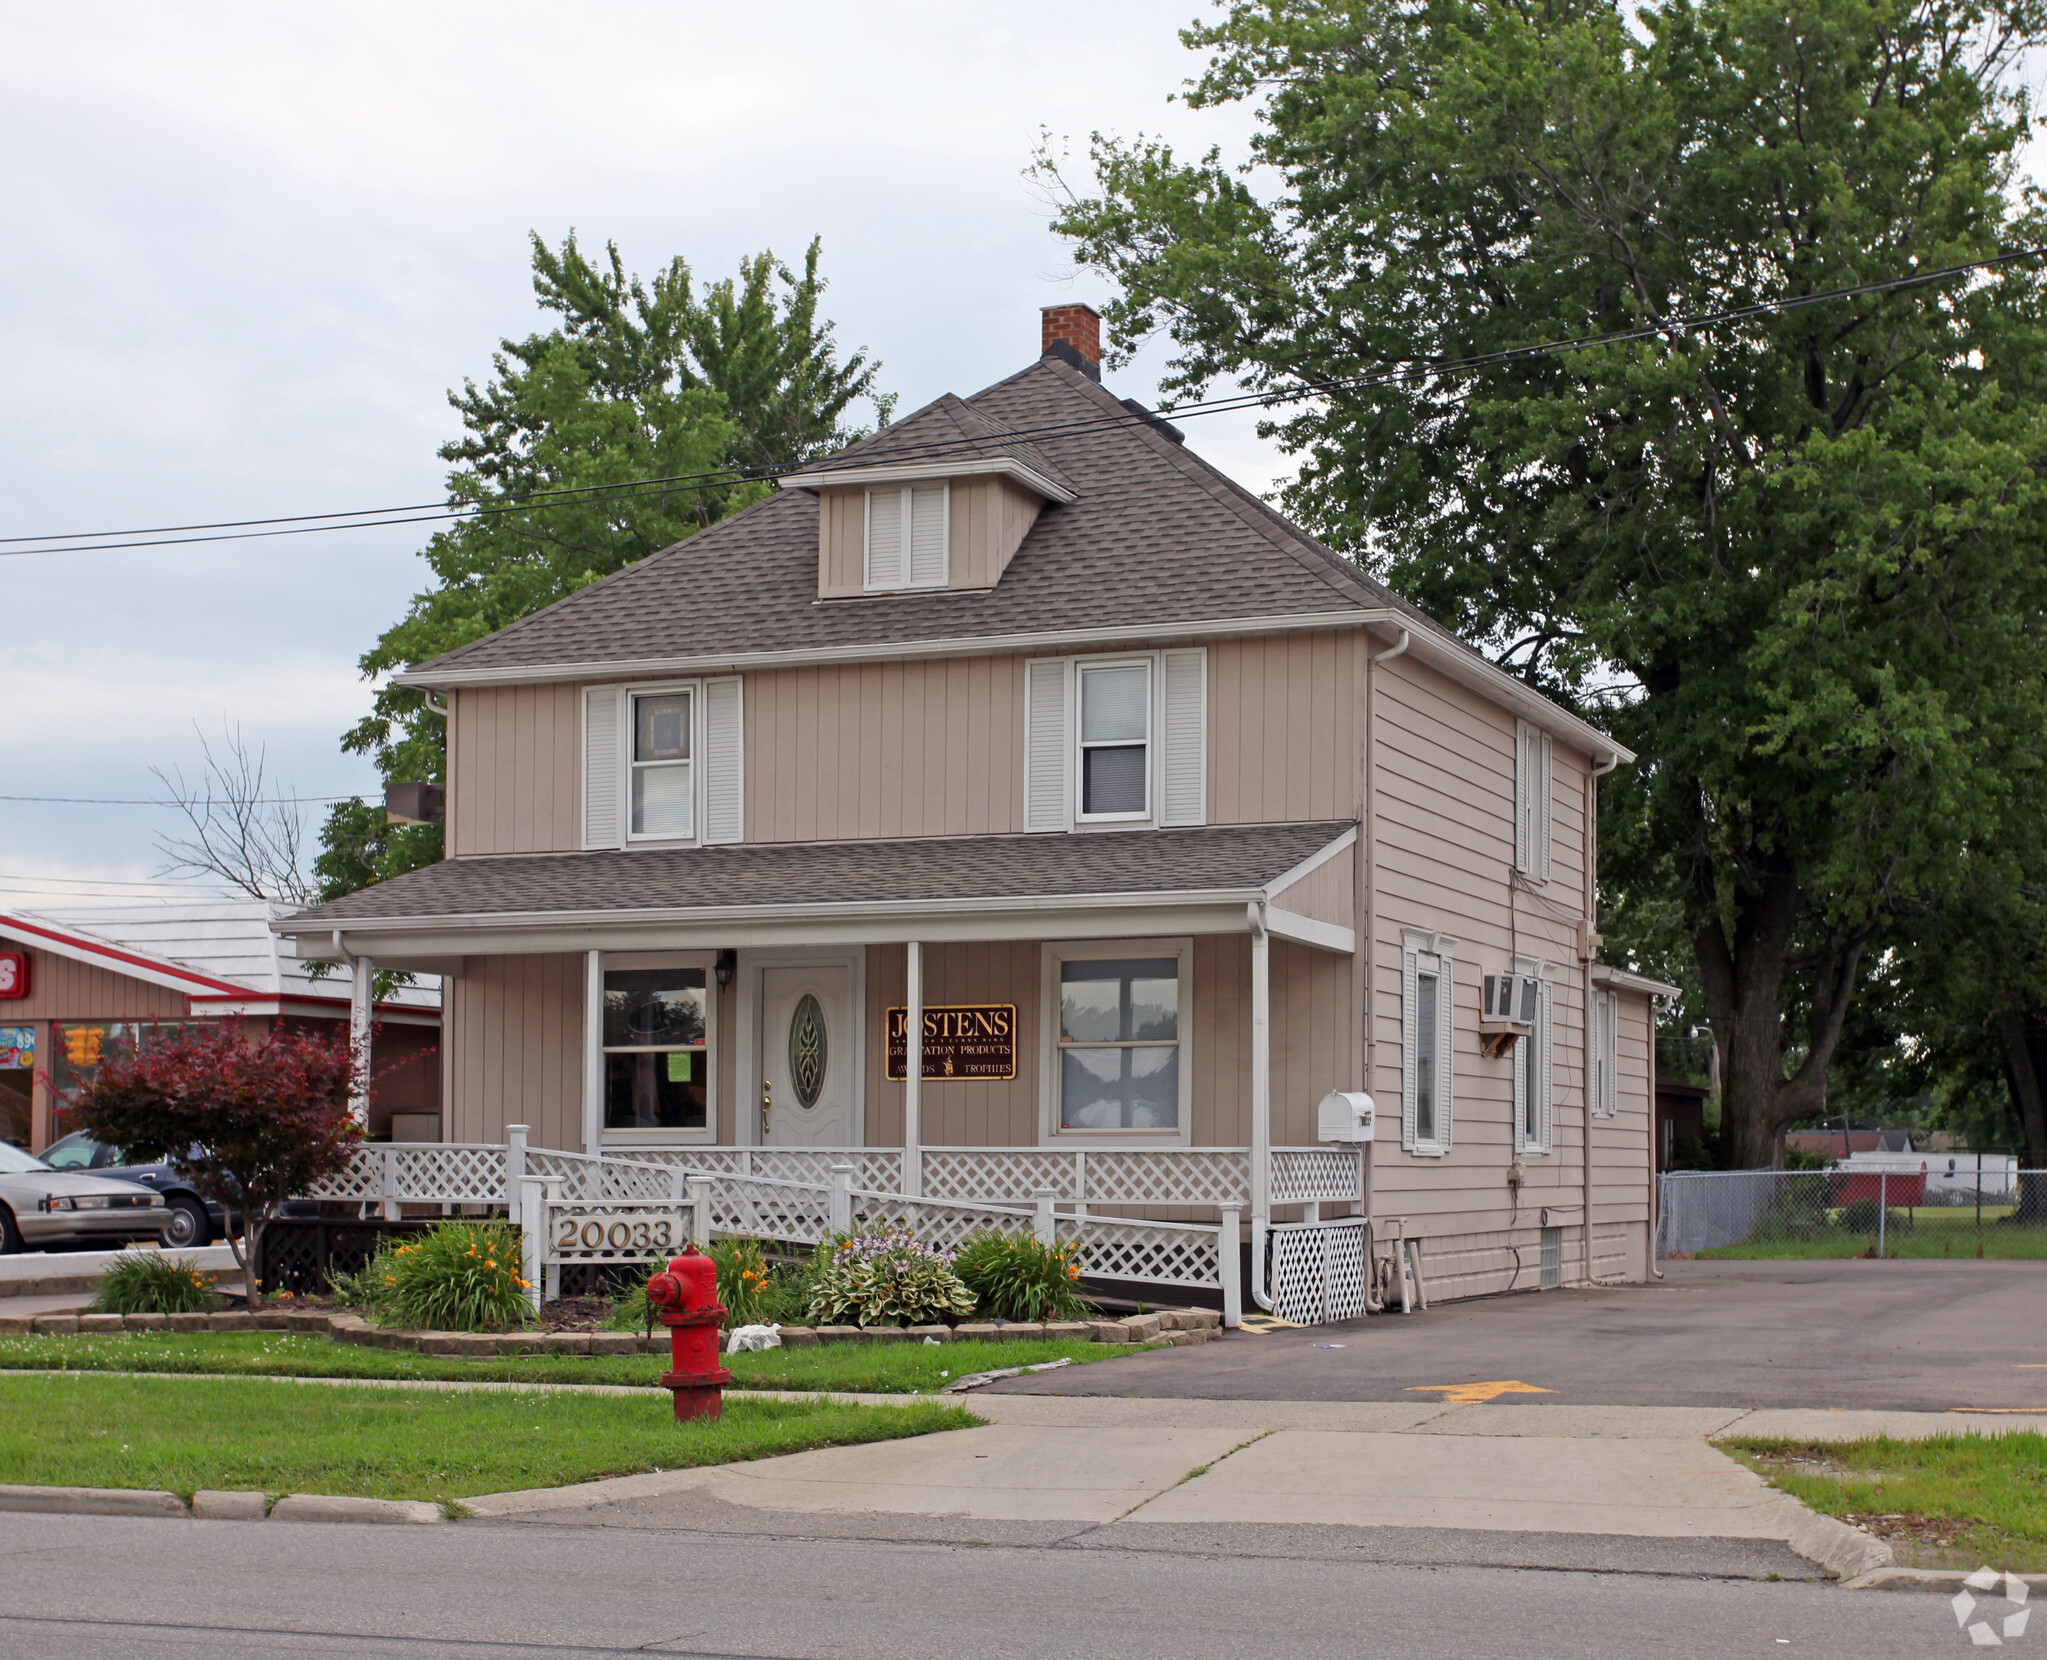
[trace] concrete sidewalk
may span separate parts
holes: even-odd
[[[992,1422],[981,1428],[731,1465],[471,1499],[466,1508],[491,1520],[662,1529],[1006,1543],[1681,1573],[1851,1577],[1888,1561],[1883,1545],[1776,1492],[1708,1440],[1730,1433],[1845,1438],[1873,1432],[1872,1416],[1891,1434],[1952,1433],[1958,1422],[1950,1414],[1758,1413],[1737,1409],[1535,1407],[1489,1404],[1191,1401],[981,1395],[969,1403]],[[1999,1431],[2040,1424],[1998,1419],[1975,1427]]]

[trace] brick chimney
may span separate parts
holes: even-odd
[[[1041,307],[1042,338],[1041,355],[1059,357],[1093,380],[1100,381],[1100,316],[1092,307],[1077,302]]]

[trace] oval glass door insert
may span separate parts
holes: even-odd
[[[821,1094],[828,1061],[828,1042],[825,1020],[821,1006],[813,994],[805,993],[799,1001],[792,1016],[789,1038],[789,1061],[791,1080],[800,1106],[806,1109],[814,1108]]]

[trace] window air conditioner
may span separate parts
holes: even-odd
[[[1533,1035],[1540,992],[1537,976],[1513,974],[1487,974],[1482,977],[1483,1007],[1479,1027],[1484,1053],[1496,1057],[1510,1049],[1516,1039]]]

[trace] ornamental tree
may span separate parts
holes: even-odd
[[[1255,102],[1259,125],[1243,167],[1148,141],[1096,140],[1094,193],[1071,195],[1057,227],[1121,292],[1105,314],[1121,352],[1161,332],[1178,348],[1166,385],[1192,395],[1219,377],[1300,396],[1271,430],[1304,463],[1284,499],[1296,516],[1548,694],[1599,719],[1644,759],[1602,788],[1605,877],[1630,902],[1608,931],[1689,956],[1723,1063],[1723,1157],[1742,1167],[1776,1163],[1785,1126],[1824,1111],[1827,1071],[1880,929],[1955,890],[1968,848],[2003,836],[2047,731],[2047,295],[2038,257],[1924,283],[1925,274],[2047,245],[2047,223],[2016,165],[2032,116],[2016,71],[2047,28],[2040,0],[1680,0],[1631,12],[1613,0],[1241,0],[1182,39],[1214,54],[1189,103]]]
[[[203,1197],[243,1214],[245,1235],[230,1240],[251,1308],[260,1302],[252,1249],[263,1224],[278,1213],[284,1201],[345,1168],[364,1131],[349,1113],[354,1067],[346,1029],[329,1034],[275,1029],[252,1042],[238,1017],[154,1033],[133,1051],[107,1056],[67,1100],[77,1122],[94,1139],[120,1148],[135,1161],[173,1158]]]

